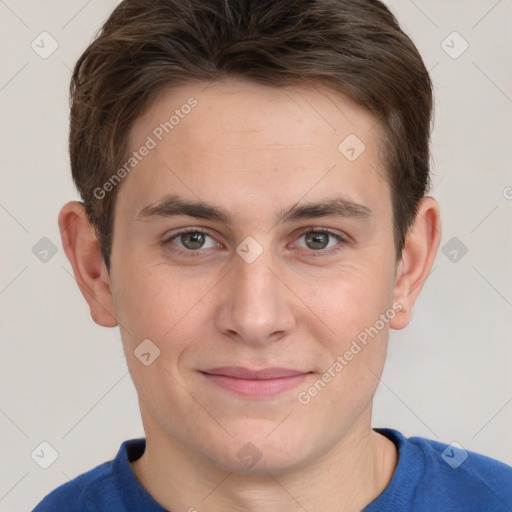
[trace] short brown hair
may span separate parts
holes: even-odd
[[[69,147],[73,179],[80,193],[90,220],[96,228],[106,267],[110,268],[114,206],[119,185],[99,200],[94,191],[108,180],[125,159],[129,132],[135,120],[164,88],[185,84],[191,81],[214,81],[225,77],[244,78],[272,86],[299,85],[308,82],[322,81],[369,110],[382,125],[381,156],[392,193],[394,236],[396,256],[400,257],[408,230],[415,218],[419,201],[430,188],[429,148],[432,108],[432,83],[419,52],[386,6],[378,0],[124,0],[117,6],[75,66],[70,87],[71,105]]]

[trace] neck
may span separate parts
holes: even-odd
[[[359,511],[376,498],[390,482],[397,463],[397,455],[395,445],[383,436],[373,431],[370,426],[371,409],[338,443],[316,459],[297,468],[277,473],[265,471],[255,474],[240,474],[223,470],[201,454],[194,452],[146,421],[146,451],[140,459],[132,463],[132,468],[138,479],[156,501],[169,510],[245,512],[288,512],[300,510],[335,510],[339,512]]]

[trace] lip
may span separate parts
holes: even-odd
[[[219,367],[201,372],[209,381],[224,389],[246,397],[267,397],[274,396],[295,387],[305,379],[312,372],[307,372],[300,370],[274,367],[255,370],[243,367]]]

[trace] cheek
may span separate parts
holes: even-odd
[[[303,389],[302,402],[308,402],[315,414],[335,414],[342,407],[346,411],[357,409],[360,413],[366,407],[374,393],[385,362],[389,329],[389,323],[394,315],[391,298],[392,290],[392,276],[382,267],[378,268],[379,262],[373,262],[366,265],[355,266],[309,290],[307,304],[329,328],[328,336],[323,337],[322,344],[328,353],[324,355],[320,378],[310,389]],[[332,420],[336,425],[337,419],[332,416]]]
[[[123,284],[115,295],[115,299],[119,322],[126,328],[134,342],[141,337],[152,339],[156,342],[164,337],[175,328],[200,299],[200,294],[202,287],[199,283],[189,282],[185,285],[175,273],[163,271],[162,265],[141,265],[125,272],[120,272],[118,276]]]
[[[176,385],[176,381],[181,381],[179,369],[181,358],[193,348],[193,340],[197,331],[197,322],[201,313],[201,298],[208,288],[189,278],[178,277],[172,272],[163,270],[163,265],[145,265],[122,276],[124,287],[118,290],[116,301],[119,323],[126,329],[122,329],[123,347],[128,367],[134,383],[142,400],[148,407],[152,407],[152,415],[159,416],[159,410],[164,411],[169,400],[176,403],[187,400],[187,395],[180,393],[182,386]],[[151,353],[148,367],[141,357],[147,352]],[[147,344],[143,345],[143,340],[149,340],[153,343]]]
[[[306,298],[305,302],[309,309],[317,315],[330,328],[332,347],[340,350],[363,330],[375,324],[380,314],[384,313],[391,307],[392,287],[392,274],[385,269],[380,269],[374,264],[370,263],[366,265],[354,265],[348,266],[341,271],[328,277],[312,281],[304,281],[300,292],[302,296]]]
[[[323,417],[325,423],[337,428],[341,422],[347,422],[361,414],[369,404],[377,386],[382,372],[386,356],[389,323],[394,313],[388,300],[390,282],[386,278],[379,282],[377,276],[370,272],[366,273],[359,272],[346,279],[339,279],[323,289],[323,293],[317,290],[308,297],[308,305],[329,327],[329,335],[322,338],[322,343],[328,354],[323,353],[321,369],[317,379],[308,387],[301,388],[297,397],[299,403],[305,406],[311,417]],[[343,416],[340,420],[340,410]]]

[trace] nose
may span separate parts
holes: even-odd
[[[218,331],[244,343],[263,345],[282,338],[291,332],[296,324],[296,302],[292,293],[279,275],[279,270],[270,252],[265,250],[256,260],[249,262],[236,255],[233,267],[224,280],[221,296],[214,317]]]

